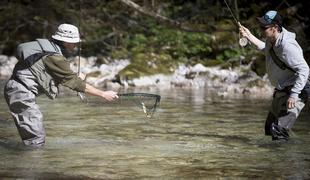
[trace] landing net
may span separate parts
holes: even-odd
[[[157,106],[158,107],[161,97],[161,96],[155,94],[143,93],[126,93],[122,94],[118,94],[119,98],[118,100],[121,104],[124,103],[132,102],[137,106],[143,110],[143,111],[146,115],[146,117],[151,118],[156,110]]]

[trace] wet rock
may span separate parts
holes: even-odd
[[[14,57],[13,56],[9,57],[4,55],[0,55],[0,78],[5,79],[10,77],[14,68],[15,64],[19,61]]]
[[[133,79],[128,82],[129,85],[141,87],[142,86],[155,86],[161,88],[170,88],[171,78],[172,77],[168,75],[158,74],[159,75],[146,76],[138,78]]]
[[[181,65],[175,70],[174,74],[170,75],[161,75],[142,77],[131,80],[128,84],[134,86],[155,86],[159,88],[172,88],[176,87],[187,88],[192,88],[196,89],[200,88],[204,88],[215,91],[219,96],[228,97],[242,96],[261,97],[268,97],[273,93],[273,89],[268,80],[266,76],[264,77],[257,76],[254,72],[251,71],[249,66],[239,68],[231,69],[222,69],[219,67],[205,67],[200,64],[198,64],[192,67],[190,66]]]

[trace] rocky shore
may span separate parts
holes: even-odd
[[[126,79],[126,77],[119,77],[118,73],[123,69],[130,64],[130,60],[126,59],[113,60],[106,64],[99,64],[96,57],[81,58],[80,59],[80,72],[86,75],[86,81],[91,84],[98,87],[105,87],[114,89],[118,88],[141,87],[153,87],[162,89],[179,88],[190,88],[195,89],[204,88],[216,92],[219,96],[228,97],[241,97],[243,96],[253,98],[269,98],[271,95],[273,90],[267,78],[258,76],[252,71],[251,71],[249,66],[243,66],[233,69],[222,69],[219,67],[206,67],[201,64],[197,64],[193,66],[188,66],[181,64],[170,74],[159,74],[131,79]],[[0,79],[5,79],[9,78],[13,70],[14,66],[18,61],[15,57],[11,57],[0,55]],[[78,63],[78,58],[72,58],[72,69],[77,72]]]

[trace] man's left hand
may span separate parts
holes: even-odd
[[[290,97],[289,97],[287,101],[287,105],[288,109],[291,109],[295,107],[296,100],[294,98]]]
[[[78,77],[82,79],[83,80],[85,80],[86,76],[85,74],[80,72],[78,75]]]

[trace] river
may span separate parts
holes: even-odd
[[[1,82],[0,109],[0,177],[10,179],[222,179],[310,179],[310,131],[309,110],[303,112],[293,128],[292,138],[288,142],[282,143],[271,141],[271,138],[263,135],[264,120],[270,103],[270,99],[225,98],[219,97],[203,89],[187,90],[176,89],[168,90],[148,89],[131,91],[161,94],[161,102],[152,118],[147,118],[141,109],[134,105],[104,102],[92,97],[88,97],[88,102],[81,102],[74,93],[68,93],[53,101],[42,96],[37,99],[45,116],[44,121],[47,135],[46,144],[43,149],[31,150],[25,149],[21,144],[18,134],[3,97],[3,82]]]

